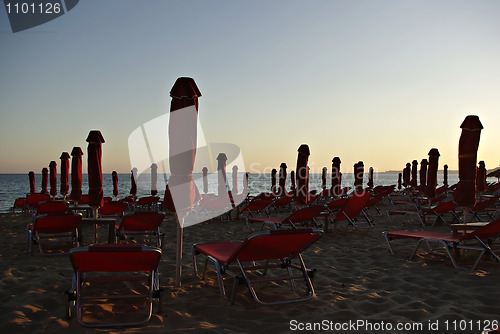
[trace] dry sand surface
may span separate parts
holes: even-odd
[[[145,333],[279,333],[296,332],[314,323],[320,323],[332,333],[477,333],[490,321],[500,320],[500,293],[498,287],[500,276],[500,264],[483,259],[475,273],[454,269],[448,258],[422,253],[412,261],[405,260],[413,249],[414,241],[401,241],[395,244],[398,255],[391,257],[381,231],[395,229],[421,229],[417,221],[407,222],[402,226],[398,216],[391,227],[385,213],[389,205],[381,205],[383,215],[372,214],[376,226],[367,231],[350,231],[345,234],[327,233],[304,253],[306,265],[317,270],[314,282],[317,296],[311,301],[274,306],[264,306],[256,303],[242,285],[235,305],[226,305],[221,301],[214,273],[204,282],[193,276],[190,258],[190,245],[196,242],[220,240],[240,240],[248,233],[243,219],[229,222],[211,221],[189,227],[184,230],[184,254],[182,288],[174,289],[175,257],[175,224],[172,217],[167,217],[163,226],[166,237],[160,269],[160,279],[163,290],[163,309],[161,314],[154,314],[149,322],[142,327],[119,329],[89,329],[81,326],[76,319],[65,320],[64,291],[70,289],[72,270],[67,256],[50,257],[42,256],[36,251],[32,257],[27,251],[25,229],[29,219],[23,214],[0,214],[0,327],[4,333],[81,333],[106,332]],[[364,321],[374,329],[361,328],[345,327],[357,321]],[[422,325],[421,329],[396,331],[397,324],[409,326]],[[444,223],[433,228],[442,231],[450,231]],[[469,264],[467,255],[461,259]],[[338,329],[342,324],[345,330]]]

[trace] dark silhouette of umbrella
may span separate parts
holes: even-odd
[[[331,196],[335,198],[336,197],[338,197],[340,189],[340,167],[341,161],[339,157],[334,157],[332,160],[332,164],[331,185]]]
[[[42,171],[42,178],[41,189],[41,193],[44,194],[48,193],[47,186],[48,188],[48,176],[49,172],[47,168],[43,168]]]
[[[420,181],[419,189],[421,192],[425,192],[427,179],[428,160],[423,158],[420,164],[420,169],[419,173]]]
[[[118,185],[118,175],[116,171],[113,171],[112,174],[113,193],[113,195],[116,199],[117,198],[119,194]]]
[[[364,170],[364,165],[362,161],[357,162],[359,163],[354,164],[354,187],[357,191],[362,190],[363,186],[362,187]]]
[[[132,196],[134,200],[136,199],[137,195],[137,175],[138,169],[134,167],[131,171],[131,185],[130,192],[129,192]]]
[[[367,185],[369,188],[373,188],[374,184],[374,171],[373,167],[370,167],[369,170],[368,180]]]
[[[245,176],[243,184],[243,194],[248,194],[249,192],[249,173],[247,172],[246,171]]]
[[[411,165],[410,163],[406,163],[406,167],[403,170],[403,185],[406,187],[410,187],[411,185]]]
[[[32,194],[36,192],[35,187],[35,173],[32,171],[31,170],[28,174],[29,178],[30,193],[32,193]]]
[[[324,190],[326,189],[327,185],[327,168],[325,167],[322,168],[321,184],[321,188]]]
[[[234,165],[232,168],[232,194],[234,195],[238,194],[238,166]]]
[[[478,164],[476,175],[476,191],[480,193],[484,192],[486,187],[486,169],[484,161],[480,161]]]
[[[224,199],[224,200],[228,198],[227,180],[226,173],[226,167],[227,157],[225,153],[219,153],[219,154],[216,159],[217,159],[218,164],[217,168],[218,174],[218,196],[220,199]]]
[[[410,184],[412,187],[416,187],[417,185],[418,166],[418,162],[417,160],[413,160],[412,162],[411,169],[411,179]]]
[[[427,180],[425,188],[425,195],[429,198],[434,198],[436,194],[437,176],[438,166],[438,162],[440,154],[437,148],[432,148],[429,152],[427,176]]]
[[[286,190],[286,185],[287,171],[287,167],[286,163],[282,162],[280,166],[279,177],[279,195],[282,196],[286,195],[287,191]]]
[[[50,194],[53,199],[57,194],[57,171],[56,166],[57,168],[57,164],[55,161],[51,161],[49,164],[49,176],[50,190]]]
[[[202,171],[203,179],[203,191],[206,195],[208,192],[208,169],[207,167],[203,167]]]
[[[89,193],[88,191],[89,199],[89,205],[93,210],[94,217],[97,217],[98,209],[103,206],[102,174],[102,145],[105,141],[99,129],[90,131],[86,140],[88,144],[87,150],[88,154],[87,160],[88,164],[88,175]]]
[[[445,187],[448,187],[448,166],[446,163],[443,168],[443,183]]]
[[[69,164],[70,156],[68,152],[63,152],[60,157],[61,162],[60,171],[61,171],[60,178],[60,194],[63,196],[64,200],[69,192]]]
[[[277,181],[277,171],[276,169],[272,169],[271,174],[271,192],[273,193],[277,193],[277,189],[276,185]]]
[[[76,204],[80,201],[82,194],[82,160],[83,152],[80,147],[73,147],[71,154],[72,158],[71,167],[71,187],[72,187],[70,195],[71,200]]]
[[[154,196],[158,193],[157,186],[157,171],[158,167],[156,163],[153,163],[151,166],[151,195]]]
[[[468,218],[469,209],[474,206],[476,193],[475,188],[476,170],[477,152],[479,144],[481,131],[483,127],[478,117],[474,115],[468,115],[461,125],[462,131],[459,141],[458,155],[459,161],[459,182],[453,194],[453,199],[457,205],[464,207],[464,221],[467,222]]]
[[[399,190],[402,189],[402,173],[398,173],[398,188]]]
[[[308,158],[310,154],[308,145],[304,144],[299,147],[296,168],[296,174],[297,178],[296,183],[297,183],[296,194],[296,200],[299,204],[308,205]]]

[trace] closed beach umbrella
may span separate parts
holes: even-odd
[[[287,171],[287,167],[286,163],[282,162],[280,166],[279,177],[279,195],[282,196],[286,195],[287,191],[286,190],[286,185]]]
[[[57,168],[57,164],[55,161],[51,161],[49,165],[49,177],[50,189],[50,193],[51,197],[55,197],[57,193],[57,171],[56,166]]]
[[[334,157],[332,160],[332,165],[331,186],[331,195],[334,197],[338,197],[340,189],[340,167],[341,161],[339,157]]]
[[[157,171],[158,167],[156,163],[153,163],[151,166],[151,195],[154,196],[158,193],[157,186]]]
[[[425,190],[427,179],[427,173],[428,163],[427,159],[422,159],[421,163],[420,164],[420,169],[419,173],[420,181],[420,191],[425,192]]]
[[[60,193],[65,199],[69,191],[69,164],[70,156],[68,152],[63,152],[60,157],[61,162],[60,171],[61,171],[60,178]]]
[[[32,194],[36,192],[35,187],[35,173],[32,171],[31,170],[28,174],[29,178],[30,193],[32,193]]]
[[[291,187],[291,191],[294,192],[295,192],[296,188],[296,179],[295,172],[293,171],[290,172]]]
[[[324,191],[326,189],[327,185],[327,169],[328,168],[324,167],[322,169],[322,178],[321,176],[322,183],[321,187]]]
[[[476,190],[479,194],[480,193],[484,192],[486,187],[486,170],[485,163],[484,161],[480,161],[477,168],[476,177]]]
[[[398,173],[398,189],[400,190],[402,187],[402,173]]]
[[[436,194],[437,176],[438,166],[438,162],[440,154],[437,148],[432,148],[428,154],[429,156],[428,163],[427,180],[425,188],[425,195],[429,198],[434,198]]]
[[[411,170],[411,179],[410,184],[412,187],[416,187],[417,185],[418,164],[418,163],[417,159],[412,161]]]
[[[90,131],[86,140],[88,143],[87,152],[88,156],[87,159],[88,165],[87,169],[88,173],[89,194],[89,204],[93,211],[94,217],[97,217],[97,212],[99,208],[103,206],[102,174],[102,145],[105,141],[99,129]]]
[[[118,175],[116,171],[113,171],[112,174],[113,193],[113,195],[116,199],[117,198],[119,194],[118,187]]]
[[[247,195],[248,195],[249,191],[248,187],[249,183],[249,173],[247,172],[246,171],[244,180],[243,185],[243,193]]]
[[[71,154],[72,158],[71,167],[71,187],[72,187],[70,195],[72,201],[73,201],[77,204],[81,198],[82,194],[82,160],[83,152],[80,147],[73,147]]]
[[[362,190],[363,177],[364,171],[364,165],[362,161],[360,161],[354,165],[354,174],[355,172],[354,179],[355,177],[354,185],[356,190]]]
[[[443,183],[445,187],[448,187],[448,166],[446,163],[443,168]]]
[[[296,191],[296,199],[299,204],[308,205],[308,158],[310,154],[308,145],[304,144],[299,147],[296,168],[297,186]]]
[[[238,166],[234,165],[232,168],[232,194],[234,195],[238,194]]]
[[[207,167],[203,167],[202,171],[203,179],[203,191],[206,195],[208,192],[208,169]]]
[[[369,188],[373,188],[374,184],[374,171],[373,167],[370,167],[369,170],[368,182],[367,184]]]
[[[459,142],[458,152],[459,168],[459,182],[453,194],[453,199],[457,205],[467,208],[471,208],[475,203],[475,197],[476,193],[475,188],[476,170],[477,152],[479,144],[481,131],[483,127],[478,117],[474,115],[468,115],[460,126],[462,130]],[[464,214],[468,212],[468,210],[464,210]]]
[[[41,189],[41,193],[44,194],[48,193],[47,186],[48,188],[48,176],[49,172],[47,168],[43,168],[42,171],[42,178]]]
[[[137,172],[138,170],[135,166],[131,171],[131,186],[129,194],[130,193],[133,197],[135,201],[137,194]]]
[[[221,153],[216,157],[218,164],[217,168],[218,174],[218,197],[222,199],[226,199],[228,196],[227,182],[226,171],[226,167],[227,157],[225,153]]]
[[[410,187],[411,185],[411,164],[409,163],[407,163],[405,168],[403,170],[403,185],[406,187]]]
[[[277,171],[276,169],[272,169],[271,174],[271,192],[273,193],[277,193],[276,185],[277,179],[276,181],[277,175]]]
[[[183,228],[186,226],[186,218],[193,205],[200,199],[200,194],[194,182],[192,175],[196,154],[198,111],[198,98],[202,96],[193,78],[181,77],[176,80],[170,92],[171,99],[169,129],[169,163],[171,175],[165,195],[165,201],[169,195],[175,207],[177,219],[177,237],[176,270],[175,285],[179,288],[181,281],[182,243]],[[227,187],[224,191],[227,197]]]

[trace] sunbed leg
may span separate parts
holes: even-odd
[[[381,233],[384,235],[384,236],[388,245],[391,255],[395,255],[395,253],[391,243],[387,234],[387,231],[385,231]]]
[[[389,221],[392,226],[392,223],[391,216],[389,211],[387,211],[387,213],[389,220]]]
[[[419,248],[421,243],[424,239],[420,239],[418,242],[416,247],[412,254],[408,259],[411,260],[413,259],[417,252]]]
[[[205,261],[203,272],[201,277],[202,277],[203,280],[205,280],[208,267],[208,258],[206,258]]]
[[[222,270],[220,265],[218,261],[216,260],[215,259],[215,263],[217,274],[220,290],[222,300],[225,301],[226,301],[226,297],[223,280],[222,274]]]

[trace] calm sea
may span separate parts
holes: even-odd
[[[13,205],[15,199],[19,197],[24,197],[29,191],[28,174],[0,174],[0,212],[8,212]],[[250,174],[249,181],[249,191],[251,195],[270,191],[271,183],[271,176],[268,174]],[[138,197],[150,195],[151,181],[149,174],[139,174],[137,182]],[[374,175],[374,185],[388,185],[397,184],[398,177],[397,173],[379,173]],[[130,174],[119,174],[118,181],[119,199],[129,195],[131,182],[131,178]],[[112,196],[113,192],[111,174],[103,174],[103,190],[105,196]],[[319,190],[321,187],[321,174],[310,174],[309,190]],[[217,193],[217,173],[208,175],[208,193]],[[169,175],[158,175],[157,188],[161,197],[163,197],[165,186],[165,180]],[[353,175],[344,173],[342,177],[342,186],[353,186]],[[201,193],[203,191],[202,174],[193,174],[194,180]],[[39,192],[41,188],[41,174],[36,174],[35,179],[36,191]],[[448,180],[449,184],[455,184],[458,180],[458,174],[448,174]],[[238,189],[240,193],[243,188],[243,173],[238,173]],[[83,183],[82,190],[85,194],[88,190],[87,174],[83,175]],[[227,173],[227,177],[229,188],[232,189],[232,178],[231,173]],[[438,186],[443,185],[442,173],[438,173]],[[287,188],[290,189],[290,181],[288,175],[287,182]],[[328,176],[327,183],[327,187],[330,187],[331,181]],[[368,178],[366,173],[364,182],[365,186]],[[58,193],[59,191],[59,176],[58,174]]]

